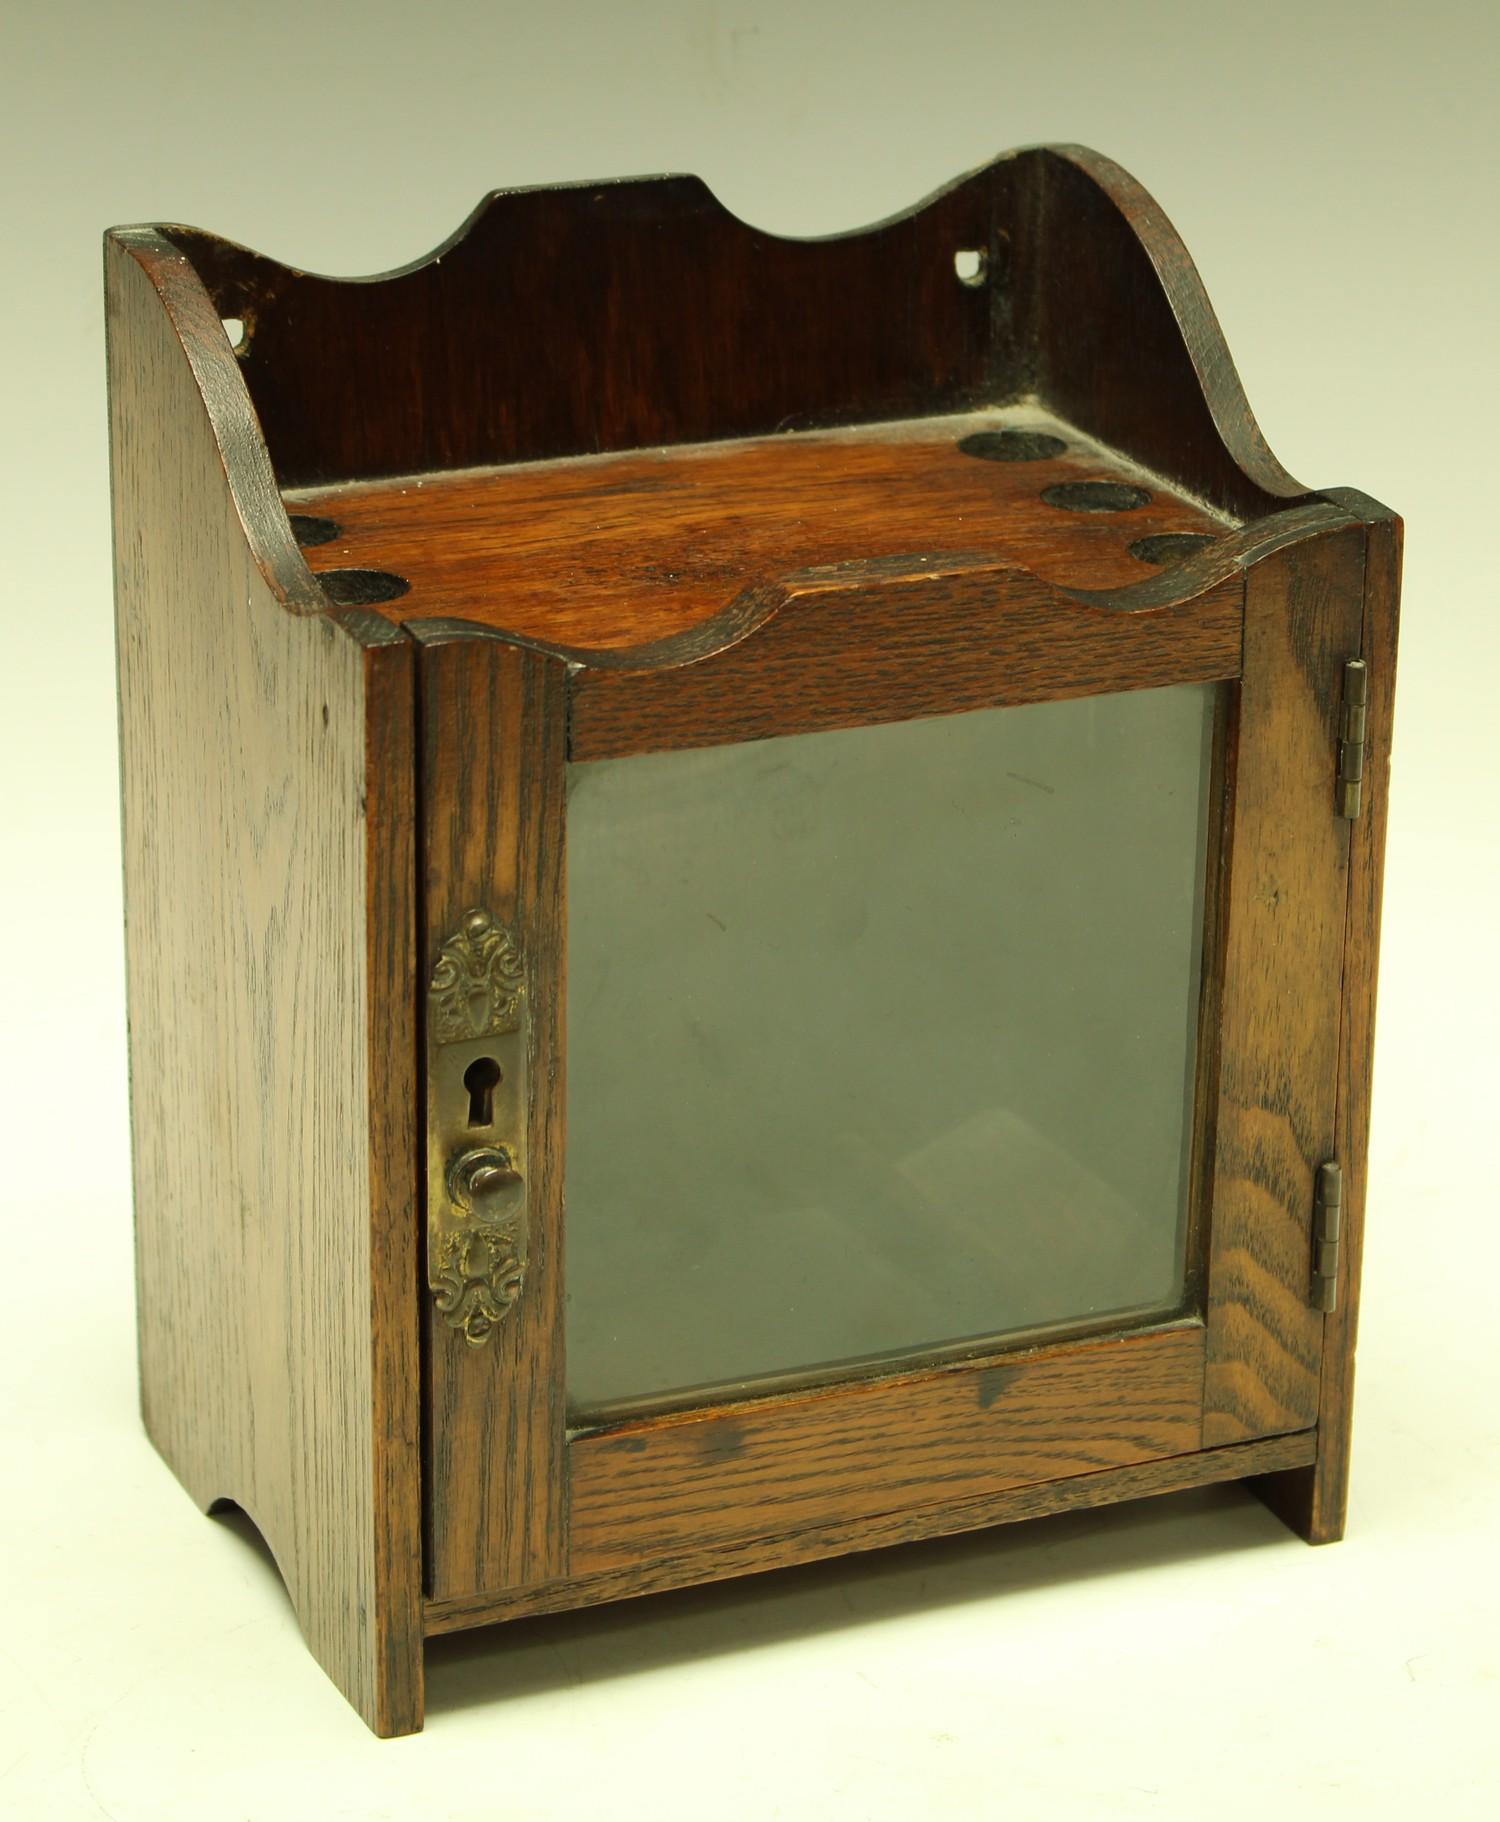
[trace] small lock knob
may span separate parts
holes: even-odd
[[[454,1160],[448,1174],[449,1194],[456,1208],[487,1222],[502,1218],[516,1205],[525,1186],[510,1148],[502,1146],[467,1149]]]

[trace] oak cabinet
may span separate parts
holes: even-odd
[[[182,226],[114,230],[106,241],[143,1405],[151,1437],[199,1503],[240,1503],[269,1540],[317,1658],[379,1733],[419,1727],[425,1635],[1134,1495],[1243,1477],[1314,1542],[1343,1527],[1400,523],[1359,493],[1307,491],[1276,463],[1254,425],[1196,275],[1157,207],[1108,160],[1064,147],[1006,156],[889,223],[822,242],[785,241],[737,222],[693,179],[498,193],[432,259],[373,282],[318,278]]]

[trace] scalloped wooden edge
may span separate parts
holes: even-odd
[[[915,561],[888,559],[805,570],[745,588],[713,616],[674,635],[633,647],[592,649],[539,640],[458,616],[409,619],[404,627],[424,645],[459,639],[490,639],[599,671],[639,671],[685,667],[723,654],[765,628],[780,613],[813,595],[868,582],[873,585],[931,580],[958,575],[1000,586],[1007,578],[1035,576],[1025,565],[1000,563],[990,556]],[[1284,545],[1351,521],[1351,515],[1336,503],[1313,499],[1267,516],[1129,588],[1107,591],[1069,590],[1035,578],[1035,585],[1052,593],[1060,610],[1139,615],[1189,606],[1206,596],[1222,581]]]
[[[1073,165],[1085,173],[1118,210],[1151,264],[1175,320],[1222,446],[1248,480],[1267,494],[1292,500],[1304,497],[1311,491],[1289,474],[1271,450],[1255,418],[1207,291],[1183,240],[1159,204],[1142,185],[1114,161],[1080,144],[1039,147],[1040,152]]]
[[[803,240],[811,245],[872,235],[922,212],[950,191],[1005,163],[1027,158],[1058,160],[1081,171],[1117,212],[1152,267],[1222,448],[1252,488],[1267,497],[1279,530],[1257,518],[1213,546],[1129,587],[1107,591],[1055,590],[1060,605],[1129,613],[1187,605],[1230,573],[1277,545],[1339,519],[1341,508],[1298,483],[1274,457],[1253,415],[1210,301],[1185,245],[1155,200],[1121,166],[1084,146],[1062,145],[1014,149],[950,181],[907,209],[864,227]],[[329,617],[366,642],[402,637],[401,629],[372,610],[342,613],[331,605],[297,546],[252,400],[205,278],[178,241],[234,254],[274,271],[316,277],[201,229],[172,225],[113,228],[107,232],[144,267],[170,320],[203,401],[253,561],[288,613]],[[819,590],[824,573],[810,570],[750,585],[707,620],[679,633],[630,648],[594,648],[537,641],[460,618],[407,621],[427,638],[490,637],[593,668],[658,670],[701,661],[744,641],[800,596]],[[696,176],[668,176],[490,191],[453,234],[421,258],[382,274],[326,278],[326,283],[356,287],[397,281],[453,255],[507,199],[546,190],[671,187],[685,190],[749,233],[787,242],[736,215]],[[838,567],[837,583],[847,586],[861,566],[869,570],[872,584],[936,572],[932,567],[906,574],[886,561]],[[975,556],[972,567],[995,578],[1031,571]],[[968,559],[952,559],[944,571],[971,567]]]

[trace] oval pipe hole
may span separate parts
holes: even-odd
[[[327,544],[339,535],[340,527],[336,522],[327,518],[290,512],[289,523],[296,543],[302,548],[310,548]]]
[[[957,446],[961,453],[976,458],[994,461],[1034,461],[1048,459],[1063,453],[1068,447],[1063,439],[1040,431],[1021,429],[976,432],[961,439]]]
[[[1058,483],[1043,490],[1040,498],[1047,504],[1065,510],[1082,513],[1112,513],[1133,510],[1148,504],[1152,496],[1149,491],[1139,487],[1108,481],[1078,481]]]
[[[317,578],[325,593],[338,606],[371,605],[399,598],[409,592],[410,584],[406,579],[392,573],[372,569],[346,568],[319,572]]]

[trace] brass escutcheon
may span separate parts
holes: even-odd
[[[431,976],[427,1000],[428,1158],[427,1273],[438,1313],[474,1347],[482,1346],[516,1301],[524,1285],[529,1237],[525,1167],[527,1013],[525,968],[519,939],[487,910],[474,907],[442,945]]]

